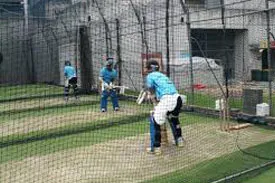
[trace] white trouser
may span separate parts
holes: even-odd
[[[65,82],[64,83],[65,87],[68,87],[69,85],[69,79],[67,78],[65,78]]]
[[[177,100],[180,95],[179,94],[175,94],[173,95],[166,95],[162,96],[162,97],[159,102],[155,107],[154,109],[154,113],[153,115],[155,120],[157,124],[161,125],[165,123],[167,118],[167,112],[173,111],[176,107],[177,103]]]

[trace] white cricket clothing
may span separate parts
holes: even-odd
[[[177,92],[176,94],[170,95],[166,95],[162,96],[162,97],[159,102],[155,107],[154,109],[154,113],[153,115],[155,120],[157,124],[161,125],[165,123],[167,118],[167,112],[173,111],[176,107],[177,103],[177,100],[180,95]]]
[[[66,77],[64,86],[67,87],[69,86],[69,79],[67,78]]]

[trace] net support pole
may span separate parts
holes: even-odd
[[[169,8],[170,0],[166,0],[166,17],[165,21],[166,25],[166,64],[167,62],[166,71],[168,73],[166,73],[169,78],[170,76],[170,49],[169,40],[170,42],[169,35]]]
[[[117,56],[118,72],[118,82],[121,87],[122,84],[121,80],[122,76],[122,64],[121,53],[120,38],[120,24],[119,19],[116,19],[116,23],[117,39]]]
[[[192,42],[191,31],[190,14],[189,10],[185,3],[185,1],[181,0],[180,1],[180,3],[184,13],[186,14],[186,19],[187,33],[189,50],[189,54],[190,70],[190,79],[191,95],[190,104],[193,105],[194,103],[194,86],[193,88],[194,82],[193,66],[192,53]]]
[[[24,11],[25,25],[25,32],[27,36],[28,32],[28,0],[24,0],[23,4],[24,2]]]
[[[269,4],[269,0],[265,0],[265,4],[266,8],[265,12],[266,14],[267,28],[266,26],[267,36],[267,52],[268,68],[268,86],[269,84],[268,101],[270,114],[271,116],[272,108],[272,73],[271,62],[271,58],[270,41],[270,21]]]

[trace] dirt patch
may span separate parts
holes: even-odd
[[[21,161],[14,161],[5,163],[0,165],[0,182],[11,183],[24,183],[28,182],[51,183],[91,183],[108,182],[117,183],[138,182],[155,176],[174,171],[178,169],[191,166],[203,161],[224,155],[238,150],[236,146],[236,137],[241,135],[241,141],[246,142],[241,146],[244,148],[275,139],[275,134],[273,133],[266,135],[264,131],[261,131],[253,127],[241,130],[241,134],[237,132],[226,133],[219,130],[219,124],[208,123],[210,124],[195,124],[183,127],[184,136],[187,142],[183,148],[178,148],[172,145],[171,140],[168,146],[163,147],[163,155],[159,156],[149,155],[145,153],[145,149],[149,141],[149,133],[134,137],[130,137],[122,140],[115,140],[90,146],[73,149],[43,156],[39,156],[27,158]],[[170,134],[169,139],[172,139]]]

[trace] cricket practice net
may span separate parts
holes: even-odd
[[[243,182],[274,166],[275,160],[275,125],[274,92],[275,44],[274,35],[275,2],[263,0],[79,0],[0,0],[0,182],[7,183],[147,183],[171,183]],[[153,59],[159,63],[161,72],[170,78],[184,101],[179,117],[184,142],[182,147],[176,147],[169,122],[161,126],[161,154],[147,153],[146,148],[150,146],[150,125],[149,118],[154,106],[149,100],[137,101],[141,91],[146,90],[146,62]],[[104,87],[100,81],[100,72],[110,58],[114,61],[113,66],[117,72],[117,76],[110,90],[117,92],[119,109],[113,106],[114,99],[109,95],[105,111],[101,109]],[[65,63],[75,68],[77,85],[71,84],[64,73]]]

